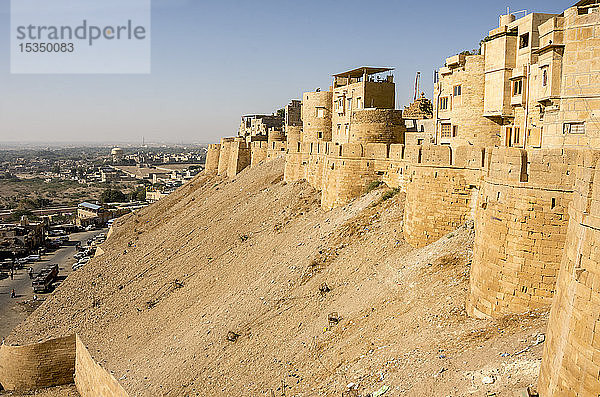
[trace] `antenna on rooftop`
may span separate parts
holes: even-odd
[[[516,16],[516,14],[524,13],[522,14],[526,15],[527,14],[527,10],[526,9],[512,12],[510,12],[510,7],[507,7],[507,14],[505,15],[511,15],[511,14]]]

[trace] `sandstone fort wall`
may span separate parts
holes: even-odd
[[[50,340],[26,346],[13,346],[1,345],[0,350],[0,383],[5,390],[28,391],[66,384],[75,383],[79,394],[84,397],[127,397],[128,395],[115,378],[94,361],[86,347],[78,336],[73,335],[67,337]]]
[[[470,292],[467,308],[470,315],[496,317],[512,313],[519,313],[550,306],[553,295],[567,230],[568,218],[567,208],[572,196],[574,177],[573,169],[577,160],[577,152],[565,150],[541,150],[528,152],[513,148],[493,148],[489,168],[483,182],[475,219],[476,235],[470,281]]]
[[[260,163],[267,159],[267,147],[268,143],[263,141],[259,141],[257,142],[251,142],[251,166],[255,166]]]
[[[62,338],[54,339],[26,346],[12,346],[4,345],[0,346],[0,384],[7,390],[31,390],[72,383],[75,363],[75,335]]]
[[[205,168],[206,171],[212,173],[217,173],[218,171],[219,160],[221,145],[219,144],[209,144],[206,157]]]
[[[251,161],[251,153],[250,148],[243,138],[235,138],[235,141],[230,143],[229,152],[229,161],[227,165],[227,176],[231,178],[235,176],[245,168],[249,166]]]
[[[231,156],[231,146],[235,138],[221,138],[221,147],[219,155],[218,170],[218,175],[227,175],[230,160]]]
[[[127,393],[113,376],[99,365],[95,361],[78,335],[76,341],[75,378],[76,387],[79,393],[83,397],[128,397]]]
[[[581,157],[577,170],[574,195],[569,208],[569,223],[565,247],[557,283],[557,292],[552,306],[546,339],[539,383],[540,395],[546,397],[569,396],[600,396],[600,306],[600,152],[586,151]]]

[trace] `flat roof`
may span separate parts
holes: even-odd
[[[80,204],[79,203],[79,207],[82,207],[87,208],[93,210],[98,210],[102,208],[101,206],[95,204],[87,203],[89,202],[84,202]]]
[[[370,75],[394,70],[394,68],[384,67],[370,67],[365,66],[354,69],[333,75],[335,77],[361,77],[365,74]]]
[[[577,6],[584,6],[598,3],[598,0],[581,0],[574,5]]]

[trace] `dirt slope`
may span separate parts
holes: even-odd
[[[426,248],[415,250],[402,240],[403,195],[381,201],[382,189],[370,193],[342,208],[326,212],[319,208],[319,193],[303,182],[282,183],[283,160],[277,160],[240,173],[233,181],[202,175],[171,196],[121,221],[102,249],[107,252],[67,279],[55,294],[9,337],[11,342],[26,342],[78,332],[96,359],[119,379],[132,396],[187,395],[216,396],[340,396],[350,383],[357,384],[361,396],[389,385],[388,396],[487,395],[488,390],[504,396],[535,382],[542,348],[538,345],[518,355],[513,354],[533,344],[547,321],[546,312],[496,321],[468,319],[464,311],[473,234],[467,225]],[[327,316],[335,312],[342,321],[330,327]],[[229,330],[240,336],[233,342],[226,339]]]

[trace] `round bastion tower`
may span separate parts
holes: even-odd
[[[302,110],[301,114],[303,125],[303,130],[301,136],[301,141],[305,143],[324,141],[332,141],[332,91],[317,91],[304,93],[302,99]]]
[[[363,144],[372,143],[399,144],[404,144],[404,140],[406,128],[402,115],[402,111],[393,109],[360,109],[352,112],[352,117],[350,121],[350,126],[349,143],[359,143]]]

